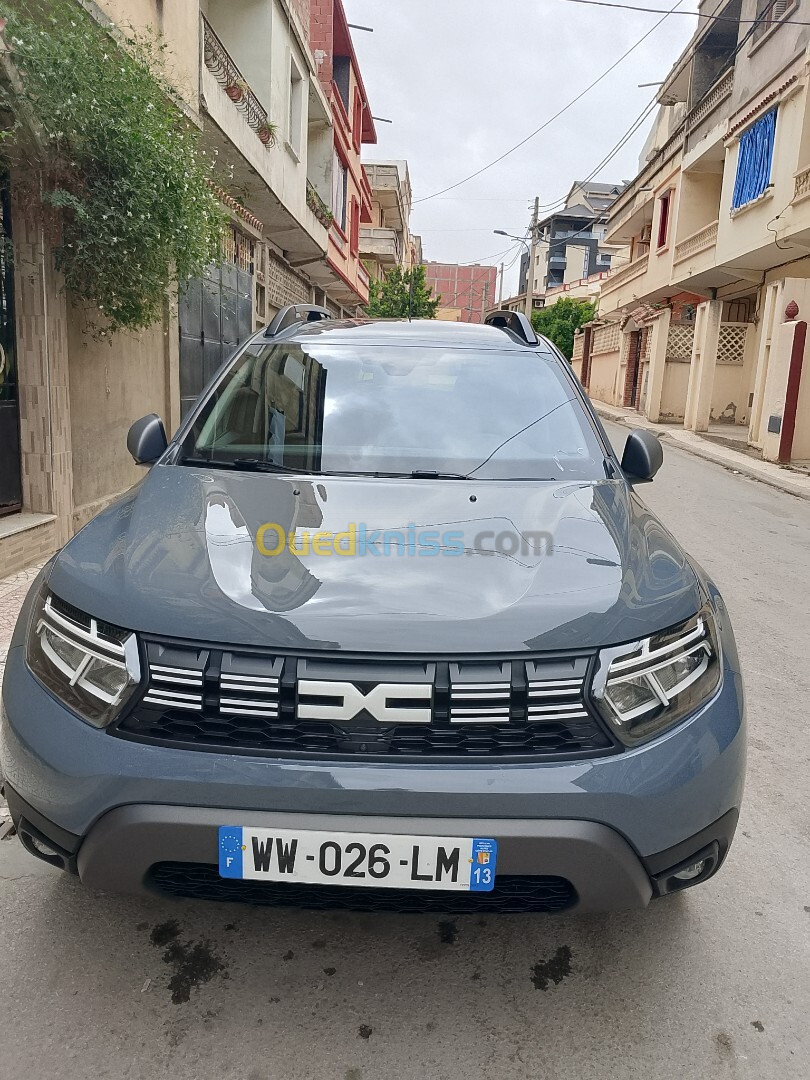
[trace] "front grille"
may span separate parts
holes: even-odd
[[[265,653],[202,648],[151,641],[147,643],[148,684],[143,695],[111,734],[174,747],[235,753],[391,760],[461,760],[578,758],[621,751],[586,701],[585,688],[591,662],[590,656],[532,658],[528,660],[398,660],[279,656]]]
[[[494,889],[488,893],[477,893],[303,884],[222,879],[215,866],[195,863],[163,862],[154,865],[150,872],[150,883],[162,893],[179,897],[244,903],[267,906],[292,906],[317,910],[338,909],[369,912],[442,913],[487,913],[562,912],[573,906],[578,896],[569,880],[554,876],[497,875]]]

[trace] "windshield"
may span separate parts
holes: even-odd
[[[319,473],[407,475],[421,472],[487,479],[589,479],[605,477],[604,458],[590,423],[554,358],[533,350],[504,352],[393,346],[331,346],[320,341],[312,344],[254,344],[240,355],[213,393],[183,442],[181,461],[257,468],[264,467]]]

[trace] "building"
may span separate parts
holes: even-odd
[[[360,257],[360,232],[363,224],[370,225],[372,220],[372,193],[361,160],[361,146],[376,143],[377,138],[370,107],[352,42],[342,0],[310,0],[310,28],[318,79],[329,102],[333,124],[333,153],[331,173],[331,201],[332,215],[326,264],[319,262],[301,264],[303,268],[342,308],[354,314],[369,302],[369,274]],[[335,274],[339,282],[337,289],[331,285]]]
[[[368,275],[359,258],[360,222],[370,222],[371,194],[360,163],[360,147],[374,140],[374,127],[340,2],[309,5],[308,0],[257,0],[249,5],[216,0],[101,0],[84,6],[100,24],[157,28],[164,36],[178,109],[201,130],[204,147],[218,159],[217,193],[229,219],[220,263],[211,266],[204,278],[184,284],[176,301],[167,296],[163,318],[141,334],[117,334],[110,347],[85,332],[95,313],[75,305],[63,286],[46,233],[19,205],[20,177],[10,176],[2,191],[3,254],[0,260],[0,578],[49,555],[142,475],[126,451],[126,429],[145,413],[159,413],[171,434],[194,398],[234,347],[288,303],[325,302],[337,314],[356,311],[368,298]],[[5,48],[0,48],[0,79],[14,76]],[[317,40],[315,53],[310,44],[310,19]]]
[[[415,258],[416,246],[409,227],[412,202],[412,191],[407,161],[367,161],[364,165],[372,193],[371,224],[360,228],[360,253],[366,267],[373,278],[379,280],[388,272],[396,268],[407,270],[418,263]]]
[[[589,181],[574,183],[568,193],[563,206],[539,222],[537,226],[538,241],[532,278],[532,287],[536,306],[540,307],[547,292],[605,273],[610,269],[614,248],[605,243],[605,229],[608,209],[623,190],[623,184],[596,183]],[[528,281],[529,252],[525,252],[521,260],[518,292],[525,298]]]
[[[475,264],[469,265],[449,264],[429,261],[425,264],[426,284],[432,288],[434,297],[440,297],[440,306],[436,317],[458,321],[482,323],[487,312],[492,309],[497,297],[497,267]],[[456,319],[456,312],[460,312],[460,318]]]
[[[805,321],[810,314],[810,113],[808,99],[809,0],[789,5],[753,0],[736,0],[719,10],[720,20],[700,20],[695,36],[659,90],[660,110],[635,178],[611,206],[606,239],[625,248],[626,258],[603,283],[598,320],[578,340],[575,367],[594,398],[637,409],[653,421],[682,423],[689,429],[747,442],[766,459],[784,462],[810,460],[810,368],[805,341]]]

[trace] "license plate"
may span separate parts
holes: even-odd
[[[498,843],[495,839],[342,833],[221,826],[219,830],[219,873],[224,878],[297,882],[302,883],[460,891],[491,891],[494,885]]]

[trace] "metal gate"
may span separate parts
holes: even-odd
[[[231,352],[253,332],[253,263],[245,260],[245,269],[228,261],[211,267],[204,278],[191,280],[181,291],[179,302],[180,345],[179,368],[181,407],[181,418],[186,415],[205,386]]]
[[[0,180],[0,516],[21,509],[22,492],[21,481],[21,453],[15,339],[13,270],[10,257],[11,229],[8,179],[5,175]]]

